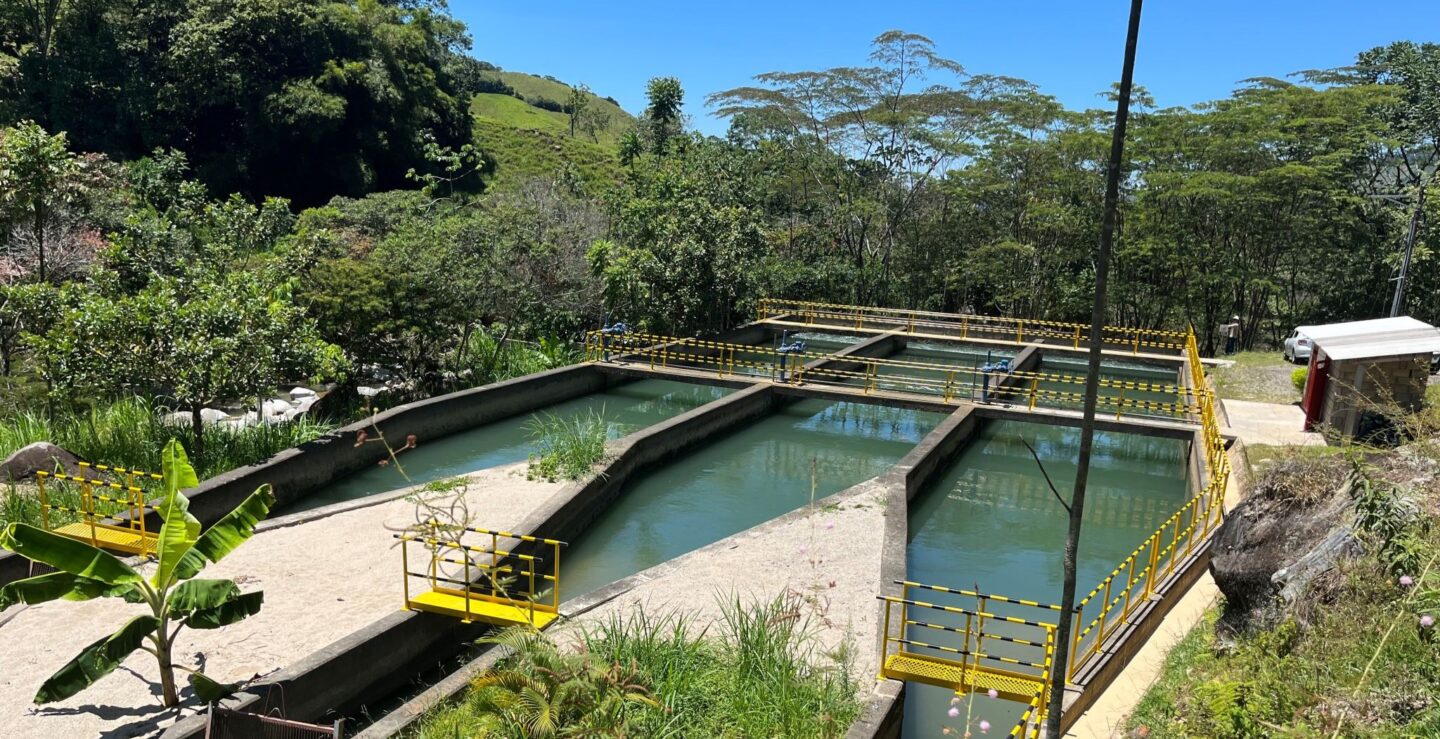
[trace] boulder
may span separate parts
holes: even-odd
[[[319,396],[306,396],[298,399],[296,405],[296,410],[300,413],[308,412],[319,400]]]
[[[19,449],[0,463],[0,481],[13,481],[33,476],[36,471],[55,471],[58,467],[71,475],[76,472],[79,459],[73,454],[58,446],[48,442],[35,442]]]
[[[203,408],[200,413],[202,422],[209,423],[218,423],[230,417],[225,411],[211,408]]]
[[[1269,623],[1283,614],[1293,613],[1304,620],[1303,602],[1313,581],[1335,570],[1341,560],[1359,553],[1359,544],[1351,528],[1354,517],[1352,492],[1355,476],[1325,495],[1304,499],[1261,491],[1249,496],[1229,513],[1218,530],[1212,546],[1210,569],[1216,583],[1226,599],[1226,621],[1239,628]]]
[[[162,416],[161,421],[164,425],[178,427],[188,427],[191,423],[191,418],[189,412],[179,411],[175,411]]]
[[[270,399],[264,401],[262,406],[265,415],[279,415],[291,409],[292,405],[287,401],[279,399]]]
[[[298,386],[291,389],[289,393],[292,399],[312,398],[317,396],[316,391],[303,387]]]

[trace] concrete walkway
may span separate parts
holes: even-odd
[[[1231,431],[1247,444],[1294,445],[1325,445],[1325,440],[1320,433],[1303,431],[1304,414],[1298,405],[1281,404],[1225,399],[1220,401]]]

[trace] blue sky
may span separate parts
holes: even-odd
[[[686,89],[686,109],[694,126],[707,133],[722,134],[726,124],[710,115],[702,102],[708,93],[747,84],[756,73],[864,64],[872,37],[894,27],[933,38],[940,53],[961,62],[970,72],[1004,74],[1029,79],[1073,109],[1099,105],[1096,95],[1118,77],[1128,0],[1077,0],[1046,2],[958,0],[803,1],[793,0],[702,2],[697,0],[592,2],[568,0],[450,0],[452,13],[468,24],[475,41],[473,55],[512,70],[551,75],[570,83],[583,82],[600,94],[612,96],[634,114],[644,108],[644,84],[651,76],[677,75]],[[1433,0],[1150,0],[1143,15],[1136,76],[1162,106],[1185,105],[1226,96],[1240,79],[1348,64],[1359,51],[1395,40],[1440,41],[1440,3]]]

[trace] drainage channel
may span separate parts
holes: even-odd
[[[809,399],[787,405],[756,421],[721,436],[624,485],[618,498],[572,543],[563,560],[563,583],[569,599],[792,511],[811,502],[812,462],[816,500],[883,473],[905,454],[945,417],[940,414],[850,402],[831,402]]]
[[[644,379],[627,383],[491,423],[432,442],[403,453],[400,457],[405,473],[403,478],[394,468],[378,466],[349,476],[309,495],[286,509],[283,513],[299,512],[404,487],[525,460],[537,448],[529,426],[536,418],[551,414],[564,418],[576,418],[593,412],[607,420],[609,438],[618,438],[635,430],[673,417],[725,396],[733,391],[727,388],[654,379]]]
[[[1079,429],[1023,422],[991,420],[982,425],[958,457],[910,503],[907,571],[909,580],[1057,603],[1062,585],[1061,556],[1068,524],[1068,514],[1052,493],[1024,441],[1033,447],[1057,488],[1068,498],[1073,483],[1079,443]],[[1186,442],[1131,434],[1097,432],[1089,481],[1083,533],[1078,558],[1078,587],[1082,594],[1102,578],[1184,502],[1187,492]],[[1005,736],[1018,720],[1024,706],[980,693],[958,698],[948,690],[912,682],[906,685],[903,737],[937,737],[948,727],[953,735],[980,734],[980,721],[989,722],[991,735]],[[951,634],[912,628],[913,638],[958,648],[963,647]],[[986,644],[986,654],[1026,659],[1012,644]]]

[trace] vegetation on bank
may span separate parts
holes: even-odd
[[[529,457],[527,476],[533,480],[538,479],[554,482],[558,480],[577,480],[589,474],[604,458],[609,426],[602,410],[566,416],[548,412],[535,416],[527,425],[527,429],[538,450]]]
[[[663,738],[700,737],[791,737],[809,739],[841,736],[860,712],[859,687],[840,664],[817,649],[802,610],[791,599],[783,598],[747,605],[735,600],[725,601],[718,625],[695,634],[695,625],[682,616],[633,613],[581,631],[576,645],[557,643],[549,635],[511,629],[490,641],[515,650],[494,669],[476,678],[459,704],[427,714],[411,735],[423,739],[470,737],[594,736]]]
[[[1353,492],[1353,527],[1361,553],[1342,557],[1335,570],[1314,580],[1293,606],[1273,614],[1234,614],[1217,607],[1170,652],[1158,681],[1147,692],[1126,723],[1132,736],[1243,739],[1254,737],[1407,737],[1440,735],[1440,635],[1434,623],[1440,614],[1440,487],[1434,469],[1440,464],[1439,403],[1413,419],[1431,433],[1396,451],[1355,448],[1264,448],[1250,459],[1257,484],[1293,497],[1295,504],[1324,500],[1336,490],[1336,470],[1359,464],[1359,481]]]
[[[89,461],[156,472],[161,469],[164,449],[172,439],[189,431],[166,422],[162,410],[143,397],[130,397],[84,409],[51,412],[42,408],[17,411],[0,418],[0,459],[33,442],[44,441],[53,443]],[[195,465],[201,480],[239,467],[263,461],[278,452],[307,442],[335,428],[333,423],[302,414],[289,421],[240,427],[205,424],[203,430],[207,458]],[[40,525],[39,504],[31,487],[8,484],[0,494],[0,525],[16,522]],[[73,507],[78,501],[78,490],[57,484],[49,490],[53,503]]]

